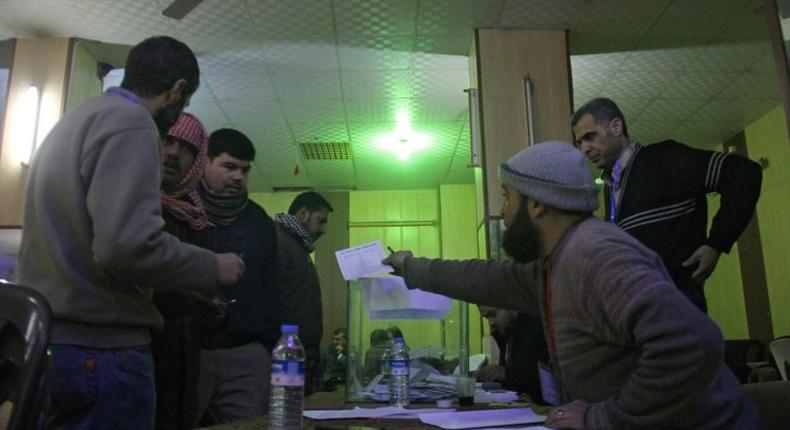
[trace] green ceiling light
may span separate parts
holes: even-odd
[[[397,116],[396,128],[390,133],[382,135],[376,139],[376,145],[380,149],[394,153],[400,160],[405,161],[409,159],[412,154],[425,148],[429,145],[429,137],[425,134],[416,132],[412,129],[408,112],[400,112]]]

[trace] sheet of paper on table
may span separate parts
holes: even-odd
[[[408,418],[415,419],[425,414],[442,413],[447,412],[449,409],[406,409],[401,407],[387,406],[388,407],[370,408],[364,408],[356,407],[352,409],[334,410],[308,410],[303,412],[304,417],[317,420],[338,419],[375,418]]]
[[[443,429],[450,430],[477,428],[490,428],[494,427],[538,423],[545,422],[546,416],[536,414],[531,408],[509,408],[507,409],[501,409],[455,412],[437,413],[420,415],[420,421],[427,424],[437,426]]]
[[[380,264],[385,257],[384,250],[379,240],[336,251],[336,258],[342,274],[345,280],[352,280],[384,273],[394,272],[394,270],[391,266]]]

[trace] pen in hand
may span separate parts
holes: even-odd
[[[396,252],[389,246],[387,246],[387,248],[391,254],[393,254]]]

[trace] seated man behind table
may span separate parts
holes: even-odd
[[[491,327],[491,333],[496,340],[500,350],[499,363],[489,365],[479,370],[475,376],[477,380],[483,382],[488,381],[501,382],[504,388],[521,393],[527,393],[533,401],[539,403],[543,403],[538,372],[538,362],[548,364],[548,353],[543,332],[543,327],[539,317],[523,313],[479,305],[480,314],[488,320]]]
[[[321,360],[324,367],[323,377],[324,383],[324,388],[329,391],[334,391],[336,385],[344,384],[346,377],[346,339],[347,333],[345,328],[336,328],[333,333],[333,337],[331,342],[325,349]]]
[[[364,369],[363,374],[367,382],[371,380],[382,371],[382,367],[384,356],[390,349],[392,345],[392,343],[387,331],[383,329],[376,329],[371,332],[370,337],[370,349],[366,352]]]
[[[545,333],[551,360],[551,371],[540,370],[553,383],[556,403],[562,404],[549,412],[545,426],[555,428],[585,429],[642,428],[703,429],[746,429],[763,428],[758,412],[723,360],[723,340],[719,328],[682,295],[672,281],[659,256],[617,227],[591,216],[598,205],[597,190],[582,153],[566,142],[546,142],[524,149],[499,167],[505,195],[503,215],[510,238],[503,243],[535,242],[543,257],[525,264],[509,261],[449,261],[413,257],[409,251],[398,251],[383,260],[404,276],[407,286],[489,306],[504,307],[545,317]]]

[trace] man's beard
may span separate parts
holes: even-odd
[[[526,209],[526,201],[522,201],[514,222],[505,230],[502,242],[502,247],[513,260],[520,263],[524,263],[535,260],[541,257],[543,249],[542,238],[538,227],[534,221],[528,215]]]
[[[165,138],[170,129],[177,121],[184,109],[186,98],[182,96],[179,101],[168,105],[160,109],[160,111],[153,117],[161,138]]]

